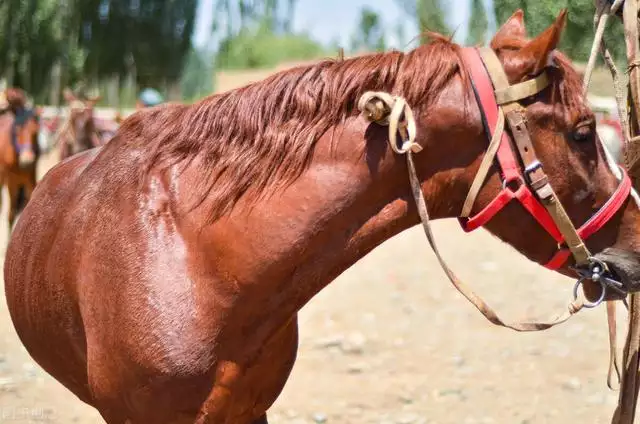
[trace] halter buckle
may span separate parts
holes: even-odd
[[[535,161],[526,167],[524,171],[527,175],[536,171],[537,170],[542,168],[542,165],[540,161],[538,160]]]

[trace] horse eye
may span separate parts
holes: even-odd
[[[592,125],[588,124],[582,124],[577,127],[572,133],[572,137],[574,141],[579,142],[584,142],[592,140],[594,135],[594,130]]]

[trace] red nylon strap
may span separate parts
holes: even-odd
[[[505,182],[520,181],[520,187],[515,191],[506,186],[495,199],[475,216],[470,218],[459,218],[463,230],[469,232],[484,225],[489,221],[505,206],[513,199],[518,199],[521,203],[545,230],[557,241],[563,240],[560,232],[549,213],[539,202],[523,182],[519,166],[510,142],[508,132],[504,130],[496,156],[503,173],[503,177]],[[464,48],[462,54],[467,66],[476,93],[480,108],[486,120],[489,140],[493,135],[497,124],[499,111],[492,82],[477,48]]]
[[[588,239],[592,235],[599,231],[620,209],[627,199],[631,191],[632,184],[628,175],[624,169],[620,167],[623,177],[615,192],[602,207],[602,208],[577,230],[578,235],[584,240]],[[570,252],[567,248],[563,248],[556,252],[548,263],[544,265],[547,269],[555,270],[561,267],[567,261],[570,256]]]
[[[498,120],[498,106],[496,102],[493,85],[479,52],[476,48],[467,47],[462,49],[462,56],[467,65],[466,67],[470,75],[472,84],[473,84],[480,104],[481,114],[484,114],[489,133],[487,138],[492,139]],[[503,173],[504,180],[511,181],[520,178],[520,174],[519,167],[509,141],[507,131],[503,132],[500,144],[497,154],[497,158]]]
[[[602,207],[584,224],[577,230],[578,234],[581,238],[586,239],[601,229],[618,211],[625,202],[631,191],[632,183],[626,171],[621,167],[619,167],[623,177],[618,187],[614,193]]]
[[[527,186],[521,185],[514,193],[509,187],[504,188],[496,198],[475,216],[467,220],[461,221],[462,228],[467,232],[472,231],[484,225],[489,221],[505,206],[513,199],[517,199],[546,231],[559,243],[564,242],[563,237],[552,218],[546,210],[528,188]]]

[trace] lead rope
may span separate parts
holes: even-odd
[[[502,320],[488,304],[454,274],[441,256],[430,227],[430,220],[426,204],[413,159],[413,153],[417,153],[423,150],[421,146],[415,142],[416,132],[416,124],[412,110],[402,97],[394,96],[384,92],[366,92],[361,97],[358,103],[358,108],[367,120],[390,127],[388,139],[391,149],[398,154],[406,154],[411,189],[426,237],[442,268],[454,287],[471,303],[493,324],[521,332],[545,330],[566,321],[584,307],[584,298],[577,298],[569,304],[566,310],[556,318],[548,322],[521,322],[509,323]],[[398,148],[397,137],[398,131],[402,138],[402,145]]]
[[[595,0],[596,11],[594,17],[595,35],[583,82],[583,89],[586,96],[598,52],[602,54],[612,76],[619,118],[623,129],[624,142],[628,146],[632,143],[639,143],[640,139],[637,135],[633,137],[631,128],[638,128],[630,122],[624,98],[624,89],[621,84],[619,72],[607,48],[603,38],[609,16],[614,15],[623,6],[623,18],[629,70],[629,85],[632,89],[629,98],[632,103],[634,112],[638,114],[638,93],[640,89],[637,74],[638,58],[638,0],[615,0],[612,5],[609,0]],[[628,309],[628,329],[623,354],[624,371],[621,376],[618,364],[618,355],[616,338],[617,328],[615,313],[615,301],[607,301],[607,310],[610,350],[609,376],[606,383],[613,390],[612,375],[616,371],[620,388],[618,404],[611,421],[612,424],[633,424],[639,391],[640,349],[640,295],[631,294]],[[639,157],[628,158],[628,147],[625,160],[629,169],[633,168]]]

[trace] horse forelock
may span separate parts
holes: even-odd
[[[365,55],[349,59],[326,60],[307,66],[300,66],[277,73],[263,80],[241,88],[208,97],[193,105],[169,105],[138,112],[124,122],[120,130],[121,138],[142,147],[141,182],[153,168],[161,168],[181,163],[188,164],[197,156],[204,165],[200,199],[209,198],[214,209],[210,212],[213,220],[228,211],[249,188],[258,195],[267,194],[280,183],[294,181],[310,163],[315,144],[320,137],[333,127],[358,114],[357,101],[364,92],[371,90],[389,90],[406,98],[417,112],[429,105],[459,71],[462,63],[459,46],[436,34],[432,34],[431,42],[406,53],[395,51]]]

